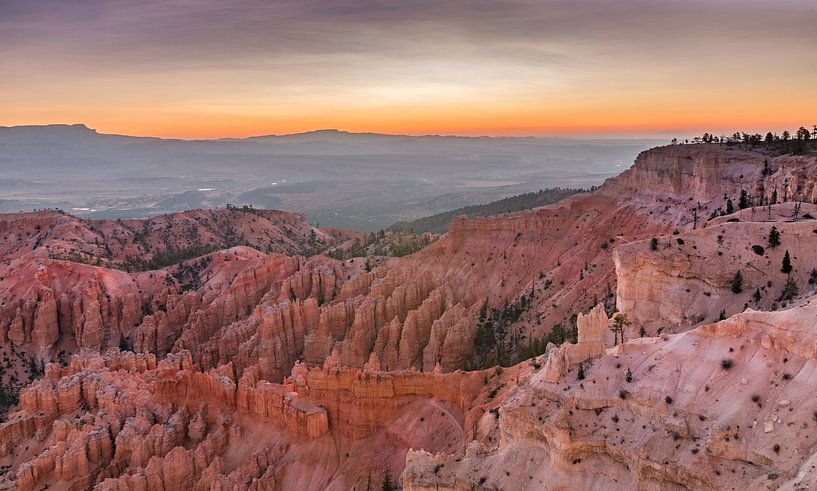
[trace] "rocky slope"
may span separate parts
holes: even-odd
[[[0,217],[0,350],[5,354],[3,388],[32,379],[1,426],[0,484],[19,488],[182,489],[211,487],[249,489],[341,489],[377,487],[387,475],[410,489],[592,487],[601,478],[620,487],[774,487],[787,480],[807,479],[811,409],[804,378],[808,375],[815,262],[815,206],[794,201],[813,200],[815,157],[774,157],[716,144],[657,148],[640,154],[633,168],[595,190],[537,210],[454,222],[448,233],[414,255],[398,258],[373,257],[338,260],[315,254],[351,236],[312,229],[297,215],[247,209],[187,212],[143,221],[85,222],[54,211]],[[518,360],[519,348],[550,332],[555,323],[578,326],[578,339],[530,360]],[[614,347],[608,316],[617,306],[629,319],[622,346]],[[514,366],[463,372],[497,358]],[[737,209],[742,191],[747,208],[726,214],[729,199]],[[780,245],[768,246],[772,224],[780,232]],[[792,262],[791,274],[779,271],[786,250]],[[743,273],[741,292],[731,292],[735,272]],[[789,279],[799,291],[783,299]],[[746,309],[786,311],[741,313]]]

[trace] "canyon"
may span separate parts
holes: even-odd
[[[409,490],[612,488],[621,489],[806,489],[816,476],[817,406],[809,380],[815,367],[817,291],[817,156],[778,155],[737,145],[701,144],[659,147],[640,153],[632,167],[593,190],[532,210],[471,219],[461,217],[419,252],[403,257],[376,256],[335,259],[324,253],[358,237],[354,232],[311,227],[302,215],[247,207],[188,211],[141,220],[86,220],[53,210],[0,215],[0,378],[7,407],[0,429],[0,489],[372,489],[390,484]],[[575,338],[553,342],[556,328],[576,333]]]

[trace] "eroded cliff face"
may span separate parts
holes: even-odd
[[[651,196],[656,197],[707,203],[725,204],[726,197],[736,201],[742,189],[759,204],[761,197],[769,199],[776,193],[779,202],[801,200],[812,203],[816,201],[815,186],[817,182],[817,156],[771,156],[761,152],[716,144],[698,145],[676,145],[654,148],[641,153],[632,167],[616,177],[609,179],[602,188],[603,192],[618,194],[623,197],[635,199]]]
[[[624,344],[594,351],[589,344],[565,345],[529,362],[533,369],[531,377],[522,378],[498,409],[496,424],[470,444],[465,458],[417,450],[408,454],[403,489],[526,489],[559,488],[674,489],[806,489],[814,476],[815,446],[814,399],[806,381],[813,371],[815,347],[815,286],[811,271],[816,267],[814,205],[789,203],[754,207],[706,221],[705,212],[720,208],[724,193],[731,197],[743,187],[756,201],[764,198],[745,182],[758,176],[777,187],[778,199],[798,188],[807,197],[814,157],[769,157],[769,171],[763,171],[765,157],[755,155],[745,161],[738,154],[709,156],[715,149],[703,147],[687,157],[687,149],[654,150],[643,154],[634,168],[603,186],[602,193],[633,192],[628,201],[666,203],[660,213],[683,213],[698,208],[699,223],[681,221],[678,232],[618,245],[613,255],[618,279],[617,305],[629,318]],[[579,324],[602,329],[611,324],[597,309]],[[780,233],[780,244],[771,248],[767,240],[773,225]],[[788,250],[793,270],[781,272],[782,258]],[[733,292],[736,271],[743,276],[740,292]],[[795,173],[799,184],[780,192]],[[798,286],[784,296],[786,283]],[[677,204],[694,199],[685,209]]]
[[[213,485],[264,489],[347,488],[374,473],[379,478],[385,467],[399,474],[407,449],[414,447],[457,453],[465,444],[466,413],[474,411],[473,401],[486,387],[483,373],[425,374],[414,371],[385,372],[338,367],[330,360],[325,367],[309,369],[296,363],[292,377],[279,385],[259,378],[259,367],[248,368],[238,380],[230,363],[204,372],[194,363],[189,352],[182,351],[157,362],[156,355],[110,351],[103,355],[88,353],[74,356],[67,367],[49,364],[44,377],[22,390],[19,409],[0,428],[0,458],[20,463],[0,481],[23,490],[55,485],[77,488],[97,485],[102,489],[211,489]]]
[[[814,368],[814,305],[780,312],[749,312],[681,334],[639,339],[611,349],[585,364],[583,380],[577,380],[575,368],[555,383],[547,382],[544,372],[533,373],[500,407],[500,443],[494,448],[477,452],[462,461],[423,452],[410,453],[404,482],[406,489],[431,489],[441,482],[443,488],[458,489],[480,486],[507,489],[538,489],[542,487],[598,487],[602,481],[620,489],[681,487],[699,489],[776,489],[785,483],[802,485],[812,477],[811,457],[815,454],[814,398],[807,382]]]
[[[657,239],[654,247],[651,239],[634,242],[618,247],[613,254],[617,277],[617,305],[619,310],[626,313],[632,322],[628,330],[631,338],[643,326],[649,334],[684,330],[701,323],[717,321],[721,315],[730,315],[748,308],[768,310],[792,304],[783,298],[789,276],[802,294],[813,294],[817,286],[811,272],[817,264],[817,221],[809,219],[791,222],[796,204],[787,203],[756,210],[753,214],[749,209],[708,223],[705,228]],[[800,215],[817,215],[816,205],[805,203],[800,206]],[[780,245],[769,246],[769,235],[773,226],[779,233]],[[788,251],[793,268],[790,273],[782,273],[782,261]],[[733,292],[734,278],[739,272],[742,279],[739,292]],[[773,221],[768,221],[770,211]]]
[[[141,221],[87,223],[55,213],[15,215],[0,219],[0,338],[18,381],[35,376],[0,428],[0,483],[9,488],[191,489],[345,489],[378,486],[387,474],[409,489],[444,489],[588,487],[604,482],[619,488],[672,488],[771,487],[810,479],[813,402],[805,381],[811,368],[814,306],[806,305],[817,287],[812,280],[817,223],[802,217],[817,214],[814,205],[792,203],[813,193],[814,157],[771,157],[724,146],[663,147],[643,153],[633,168],[595,190],[540,209],[452,223],[449,233],[411,257],[340,260],[309,254],[335,240],[293,215],[252,210],[198,211]],[[462,372],[474,353],[481,310],[505,311],[519,305],[519,315],[507,322],[508,346],[524,342],[577,315],[578,343],[549,347],[545,354],[504,369]],[[626,344],[613,348],[610,313],[614,304],[627,315]],[[160,268],[162,261],[197,244],[219,249]],[[741,188],[757,206],[720,217],[729,197],[737,208]],[[792,299],[779,299],[789,277],[799,287]],[[772,224],[780,231],[781,245],[767,247]],[[794,266],[790,275],[779,270],[786,250]],[[736,271],[743,272],[742,292],[731,292]],[[764,206],[774,196],[789,203]]]

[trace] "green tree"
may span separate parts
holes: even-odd
[[[394,485],[392,482],[390,472],[387,470],[384,476],[381,489],[383,491],[394,491]]]
[[[727,199],[726,208],[726,214],[732,214],[734,211],[734,207],[733,203],[731,199]]]
[[[743,277],[741,271],[737,271],[734,276],[731,283],[731,291],[736,294],[742,293],[743,289]]]
[[[761,294],[759,288],[757,288],[753,295],[753,298],[756,303],[760,301],[761,299]]]
[[[786,251],[782,262],[781,272],[789,274],[792,270],[792,265],[790,256],[788,251]]]
[[[658,239],[654,237],[653,237],[650,242],[650,248],[652,251],[656,251],[658,248]]]
[[[789,275],[785,284],[783,290],[779,299],[781,301],[790,300],[799,294],[799,289],[794,279]]]
[[[776,227],[777,226],[772,226],[771,230],[770,230],[768,239],[768,243],[770,247],[775,247],[781,244],[780,238],[780,234]]]
[[[622,313],[618,313],[618,314],[614,316],[613,322],[610,328],[614,333],[614,344],[617,346],[619,337],[620,336],[622,344],[624,341],[624,333],[625,329],[630,323],[630,322],[626,314]]]
[[[744,209],[750,206],[750,205],[747,192],[745,190],[741,190],[740,194],[739,203],[739,207],[740,209]]]

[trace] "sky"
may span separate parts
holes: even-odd
[[[520,135],[668,135],[704,131],[785,129],[817,123],[817,1],[807,0],[261,0],[0,0],[0,125],[82,123],[107,133],[189,138],[291,133],[325,128],[407,134]]]

